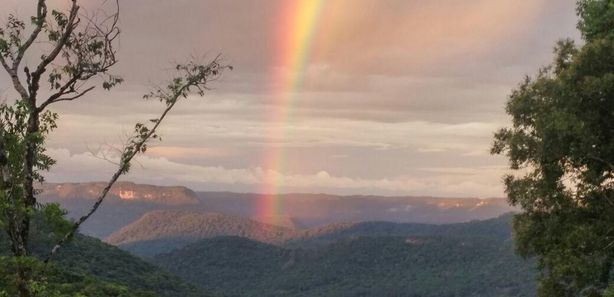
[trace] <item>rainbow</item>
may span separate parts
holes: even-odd
[[[264,180],[257,208],[257,216],[268,223],[275,224],[283,213],[283,201],[279,194],[283,192],[286,183],[284,176],[286,170],[287,158],[284,148],[283,142],[286,137],[287,132],[285,127],[291,122],[293,107],[297,92],[301,90],[312,49],[312,44],[324,2],[324,0],[294,0],[282,2],[279,12],[279,20],[275,34],[277,39],[274,56],[278,59],[276,70],[273,74],[273,87],[271,91],[274,101],[270,118],[271,124],[276,127],[271,130],[268,136],[270,142],[270,148],[266,150],[262,162],[264,169]]]

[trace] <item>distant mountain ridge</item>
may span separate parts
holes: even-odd
[[[385,196],[359,195],[345,196],[325,194],[308,194],[293,193],[278,195],[283,201],[283,215],[291,217],[301,223],[304,227],[309,228],[338,222],[383,221],[440,224],[492,218],[517,209],[510,206],[505,199],[493,198],[482,199],[476,198],[447,198],[404,196]],[[250,193],[212,192],[196,192],[200,199],[207,207],[209,211],[244,216],[252,216],[258,208],[261,195]]]
[[[173,209],[201,207],[201,201],[193,191],[185,187],[167,187],[137,184],[129,182],[118,182],[112,189],[105,201],[94,215],[82,226],[81,230],[84,234],[96,237],[101,239],[105,237],[137,219],[147,212],[160,209]],[[80,217],[88,211],[106,184],[102,182],[91,182],[89,183],[46,183],[39,186],[41,192],[37,197],[38,201],[43,203],[56,202],[68,211],[68,216],[74,218]]]
[[[343,239],[368,236],[373,237],[402,236],[437,236],[456,237],[460,236],[483,237],[491,237],[499,239],[506,239],[511,237],[511,214],[494,219],[447,225],[437,225],[406,223],[377,222],[336,223],[304,230],[293,229],[266,224],[253,220],[241,217],[207,212],[166,210],[149,212],[138,220],[126,226],[107,237],[105,241],[138,255],[146,257],[150,257],[180,248],[200,240],[224,236],[235,236],[278,246],[295,247],[315,247],[330,244]]]
[[[195,192],[185,187],[177,186],[170,187],[168,186],[158,186],[138,184],[130,182],[118,182],[111,188],[109,196],[113,196],[118,199],[128,201],[141,201],[171,205],[176,205],[197,204],[200,202]],[[45,198],[50,197],[54,197],[61,200],[72,199],[94,199],[98,197],[102,190],[107,184],[103,182],[92,182],[88,183],[43,183],[40,188],[43,191],[38,195]]]
[[[323,194],[284,194],[279,196],[284,206],[281,212],[271,217],[255,216],[260,208],[262,201],[262,195],[250,193],[212,192],[196,192],[184,187],[167,187],[135,184],[130,182],[119,182],[112,190],[110,195],[97,212],[82,227],[82,233],[102,239],[137,220],[150,211],[163,210],[184,210],[225,214],[247,218],[268,224],[272,224],[292,229],[310,229],[327,225],[349,222],[384,221],[407,223],[445,224],[487,219],[495,217],[514,210],[504,199],[410,197],[364,196],[343,196]],[[41,184],[42,192],[37,196],[40,202],[57,202],[69,212],[69,216],[75,218],[87,212],[105,183],[86,183]]]

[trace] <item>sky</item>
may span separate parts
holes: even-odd
[[[504,197],[502,177],[506,172],[507,160],[488,154],[495,131],[510,124],[503,108],[510,92],[523,79],[551,61],[553,44],[560,38],[577,38],[574,0],[312,0],[320,3],[307,21],[298,20],[306,14],[297,1],[283,0],[130,0],[121,2],[121,38],[118,45],[119,64],[112,71],[126,79],[123,85],[109,92],[98,90],[78,101],[52,106],[60,114],[59,127],[48,137],[49,154],[59,162],[46,176],[50,182],[74,182],[107,180],[114,168],[113,164],[99,154],[123,143],[135,122],[150,119],[163,108],[158,103],[143,101],[142,94],[171,77],[174,64],[192,59],[205,63],[218,55],[234,68],[212,84],[203,99],[195,95],[180,103],[159,131],[163,141],[155,141],[124,180],[163,185],[183,185],[198,190],[249,192],[300,192],[345,194],[416,195],[455,197]],[[33,11],[31,1],[3,0],[0,4],[0,18],[5,19],[10,12],[26,19]],[[14,98],[6,75],[0,75],[0,99]],[[81,1],[84,11],[93,11],[102,1]],[[51,0],[51,7],[66,7],[67,0]],[[26,63],[35,64],[37,55],[26,58]],[[305,31],[296,26],[312,23]]]

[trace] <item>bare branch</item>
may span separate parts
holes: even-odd
[[[29,94],[28,92],[23,85],[20,80],[17,72],[12,69],[8,64],[5,59],[1,54],[0,57],[0,63],[7,72],[11,78],[11,80],[16,91],[18,92],[22,99],[26,100],[25,99],[29,98]]]
[[[95,89],[95,86],[93,86],[79,92],[73,92],[77,94],[76,95],[69,97],[63,97],[55,99],[52,101],[48,101],[39,107],[39,110],[43,110],[45,107],[51,103],[54,103],[64,101],[71,101],[82,97],[91,91]]]
[[[47,66],[53,62],[61,52],[66,45],[74,29],[75,29],[79,22],[77,18],[79,7],[77,4],[77,0],[72,0],[72,4],[69,15],[67,23],[61,36],[52,51],[46,56],[43,59],[37,67],[35,71],[31,73],[31,80],[29,85],[30,99],[33,102],[39,87],[39,83],[41,76],[46,70]]]
[[[12,63],[10,66],[4,56],[0,55],[0,63],[9,75],[16,90],[23,100],[30,97],[26,89],[22,83],[18,75],[19,67],[24,56],[27,51],[37,38],[43,28],[47,14],[47,8],[45,0],[38,0],[36,21],[34,30],[23,44],[18,47],[16,56],[9,54],[12,59]]]
[[[88,152],[95,158],[109,163],[115,166],[119,166],[119,163],[115,161],[110,157],[108,156],[109,152],[113,152],[117,154],[117,155],[121,155],[122,151],[122,149],[121,149],[109,144],[107,144],[105,149],[103,149],[103,145],[99,145],[98,149],[95,151],[88,146],[87,147]]]
[[[119,2],[116,2],[118,8],[110,17],[101,10],[90,16],[86,15],[79,16],[87,21],[80,31],[73,30],[67,42],[66,46],[62,48],[62,56],[65,60],[64,65],[56,67],[49,76],[49,81],[52,90],[57,90],[38,107],[39,112],[43,110],[52,103],[77,99],[80,93],[86,93],[91,90],[79,91],[79,83],[87,81],[96,76],[103,77],[102,87],[107,90],[122,82],[122,78],[108,74],[109,69],[113,67],[117,62],[115,54],[114,43],[121,31],[117,26],[119,18]],[[104,14],[104,19],[100,22],[98,14]],[[66,75],[67,81],[61,82]],[[73,96],[67,96],[71,94],[78,94]]]
[[[42,30],[44,25],[47,14],[47,8],[45,0],[39,0],[37,7],[37,14],[35,26],[34,30],[26,41],[19,49],[16,57],[13,62],[12,69],[13,71],[17,72],[20,64],[26,52],[29,48],[34,42]]]
[[[92,86],[82,91],[78,91],[73,87],[76,82],[76,77],[74,82],[71,83],[71,89],[67,91],[68,87],[68,83],[66,87],[62,87],[61,91],[51,96],[38,107],[39,112],[44,110],[50,104],[62,101],[71,101],[80,98],[88,93],[94,89],[95,89],[95,86]],[[70,94],[76,94],[69,97],[59,97]]]

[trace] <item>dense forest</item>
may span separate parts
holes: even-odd
[[[173,297],[177,296],[200,297],[211,296],[201,292],[193,286],[187,285],[176,277],[159,268],[115,247],[104,243],[97,239],[81,235],[77,235],[58,255],[57,261],[46,267],[47,273],[37,278],[40,289],[47,296],[89,296],[112,297]],[[11,288],[10,282],[14,281],[11,276],[10,251],[8,241],[4,234],[0,234],[0,259],[3,264],[0,268],[0,288]],[[32,241],[36,243],[32,248],[33,254],[42,258],[52,245],[52,237],[47,227],[33,233]],[[15,292],[0,290],[0,296],[7,297],[15,296]]]
[[[222,292],[231,296],[404,296],[412,297],[460,296],[495,296],[508,297],[533,296],[535,288],[535,268],[532,263],[514,255],[511,237],[511,215],[496,219],[465,224],[435,225],[376,223],[367,223],[321,236],[294,242],[291,247],[278,246],[239,237],[217,237],[199,241],[169,253],[159,255],[151,260],[191,283],[215,292]]]

